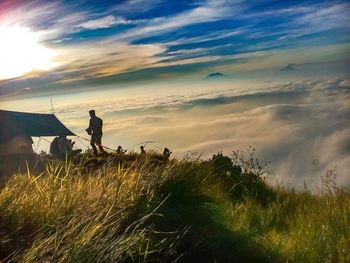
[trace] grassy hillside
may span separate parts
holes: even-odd
[[[119,156],[111,155],[95,159],[83,156],[71,162],[45,161],[46,167],[42,173],[32,173],[29,169],[26,173],[14,175],[0,190],[0,258],[6,262],[350,262],[350,195],[344,190],[332,185],[331,174],[326,175],[324,189],[315,195],[306,190],[299,192],[268,186],[263,178],[266,163],[262,163],[250,153],[235,152],[231,158],[216,154],[209,162],[191,158],[180,160],[165,160],[156,154],[149,154],[143,157],[136,154]]]

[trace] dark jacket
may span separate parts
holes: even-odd
[[[103,134],[102,130],[103,122],[101,118],[95,116],[90,118],[89,127],[87,129],[88,133],[92,135],[98,135],[98,136]]]

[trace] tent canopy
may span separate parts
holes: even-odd
[[[18,135],[23,135],[36,137],[43,136],[57,136],[64,135],[62,136],[76,135],[72,132],[59,121],[54,114],[43,114],[29,113],[0,110],[0,138],[6,138],[12,137]]]

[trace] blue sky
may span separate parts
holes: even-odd
[[[0,67],[0,94],[4,94],[17,90],[43,86],[48,87],[60,85],[86,83],[93,79],[95,84],[100,80],[113,82],[122,79],[115,76],[121,75],[124,81],[147,78],[181,78],[185,75],[204,76],[209,73],[219,71],[228,75],[271,68],[280,68],[292,63],[297,64],[339,62],[340,64],[349,59],[350,3],[345,1],[277,1],[211,0],[179,1],[160,0],[93,1],[2,1],[0,5],[0,28],[10,29],[19,27],[18,32],[25,30],[36,37],[36,53],[48,55],[39,59],[43,63],[36,62],[36,56],[28,57],[28,66],[20,71],[8,69],[23,64],[23,54],[16,49],[35,54],[29,49],[25,39],[20,38],[16,47],[10,42],[0,47],[1,52],[11,59],[11,67],[8,61],[3,61]],[[9,38],[4,33],[2,38]]]

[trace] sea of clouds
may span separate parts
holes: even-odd
[[[111,91],[104,91],[110,96],[102,95],[103,99],[82,100],[78,95],[73,102],[57,105],[55,109],[56,115],[71,129],[79,135],[86,137],[85,130],[88,120],[88,110],[94,108],[104,120],[104,144],[113,148],[121,145],[128,149],[138,150],[138,143],[146,141],[156,141],[145,147],[159,149],[166,146],[178,156],[191,152],[196,152],[206,158],[219,151],[229,154],[238,149],[246,149],[249,145],[256,148],[258,157],[272,162],[273,179],[281,183],[301,187],[304,183],[311,187],[319,185],[323,174],[328,170],[335,170],[337,184],[348,186],[350,182],[350,81],[342,79],[320,79],[318,80],[304,80],[284,82],[283,84],[269,84],[250,86],[224,84],[213,82],[203,89],[182,87],[153,91],[145,89],[141,92],[135,90],[133,95],[121,96]],[[89,143],[78,141],[77,146],[86,147]]]

